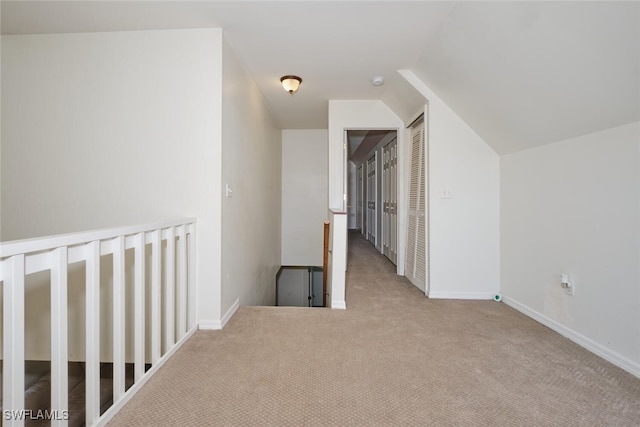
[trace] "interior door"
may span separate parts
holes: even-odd
[[[367,162],[367,239],[375,245],[376,241],[376,189],[377,191],[376,182],[376,154],[375,154],[369,158]]]
[[[383,248],[383,252],[395,265],[397,261],[397,139],[394,139],[383,148],[383,199],[384,203],[383,210],[383,233],[384,239]]]
[[[406,264],[405,275],[417,287],[426,292],[427,265],[426,260],[426,237],[425,182],[425,126],[423,120],[412,127],[411,138],[411,155],[408,211]]]
[[[363,167],[361,164],[356,171],[357,182],[356,197],[356,229],[362,233],[364,232],[363,225],[363,212],[364,198],[363,171]]]
[[[382,253],[388,258],[390,258],[390,229],[391,225],[390,212],[390,189],[391,185],[390,178],[390,144],[388,144],[383,147],[382,164],[383,162],[382,173],[382,199],[383,203],[382,220],[382,244],[383,248]]]

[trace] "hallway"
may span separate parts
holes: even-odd
[[[395,267],[358,234],[350,234],[347,282],[347,311],[337,310],[277,307],[241,307],[223,331],[198,331],[109,424],[113,426],[146,425],[294,425],[483,425],[591,425],[626,426],[637,425],[640,418],[640,380],[601,359],[505,305],[491,301],[429,300],[404,278],[394,275]]]

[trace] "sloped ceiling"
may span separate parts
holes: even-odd
[[[553,142],[640,120],[640,2],[474,2],[456,5],[438,33],[428,42],[419,59],[413,66],[414,72],[482,137],[500,153],[506,153]]]
[[[425,101],[395,71],[410,68],[499,153],[508,153],[640,120],[640,2],[533,2],[331,1],[197,1],[71,1],[3,1],[1,5],[2,34],[18,34],[214,27],[224,27],[225,36],[253,76],[273,114],[283,128],[326,128],[328,99],[382,99],[406,122]],[[298,73],[304,80],[299,92],[291,97],[279,86],[279,76]],[[384,75],[387,83],[381,87],[371,86],[371,77]]]
[[[397,130],[390,130],[375,129],[371,130],[347,130],[347,138],[349,154],[349,160],[357,164],[358,164],[366,160],[370,156],[371,152],[383,139],[388,138],[384,143],[388,143],[396,134]]]

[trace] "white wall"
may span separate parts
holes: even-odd
[[[382,101],[407,125],[416,118],[416,113],[422,110],[427,101],[422,94],[415,89],[399,72],[385,81],[385,89],[382,95]]]
[[[502,289],[506,301],[640,377],[640,121],[632,124],[541,147],[503,156],[501,160],[501,201]],[[568,273],[575,284],[575,297],[567,296],[560,287],[560,273]]]
[[[327,217],[327,170],[328,166],[327,157],[328,135],[326,130],[282,130],[282,264],[292,266],[323,266],[323,224]]]
[[[2,239],[8,240],[192,216],[198,217],[198,319],[220,319],[221,137],[221,75],[222,35],[219,29],[183,30],[10,36],[2,36],[2,147],[1,161]]]
[[[500,167],[498,155],[432,91],[410,71],[402,69],[401,73],[428,101],[428,155],[430,283],[429,298],[455,298],[490,299],[500,288],[500,228]],[[443,189],[451,190],[452,198],[442,199],[441,194]]]
[[[222,197],[222,313],[227,315],[238,305],[275,305],[275,278],[281,262],[281,131],[274,121],[255,83],[226,41],[223,46],[222,139],[222,185],[228,184],[233,192],[230,198]]]
[[[346,309],[346,301],[345,297],[346,283],[347,255],[348,244],[347,239],[348,235],[347,230],[347,216],[345,212],[331,209],[328,212],[330,227],[327,266],[328,273],[327,278],[327,306],[333,309]]]

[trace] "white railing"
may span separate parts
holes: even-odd
[[[86,391],[85,422],[87,426],[105,424],[196,328],[195,315],[195,233],[196,220],[191,218],[163,223],[101,230],[0,243],[0,279],[3,283],[3,385],[2,417],[4,426],[23,426],[25,416],[25,334],[30,334],[25,328],[25,280],[28,275],[50,270],[51,320],[51,399],[49,413],[53,415],[52,425],[66,426],[68,410],[68,320],[67,293],[68,265],[84,261],[86,270],[85,291],[86,301],[85,322],[86,346],[85,351]],[[112,330],[113,405],[100,416],[100,366],[101,362],[100,309],[105,306],[100,299],[101,275],[101,258],[112,254],[113,276],[108,281],[112,289],[112,318],[109,326]],[[127,361],[126,328],[133,329],[134,385],[125,391],[125,366]],[[127,312],[126,286],[133,286],[132,325],[126,324]],[[128,266],[125,253],[129,248],[133,250],[133,281],[127,279]],[[150,321],[146,320],[145,307],[150,306]],[[150,354],[145,354],[145,343],[150,342]],[[152,367],[146,372],[145,365],[149,361]],[[150,269],[150,281],[146,278]]]

